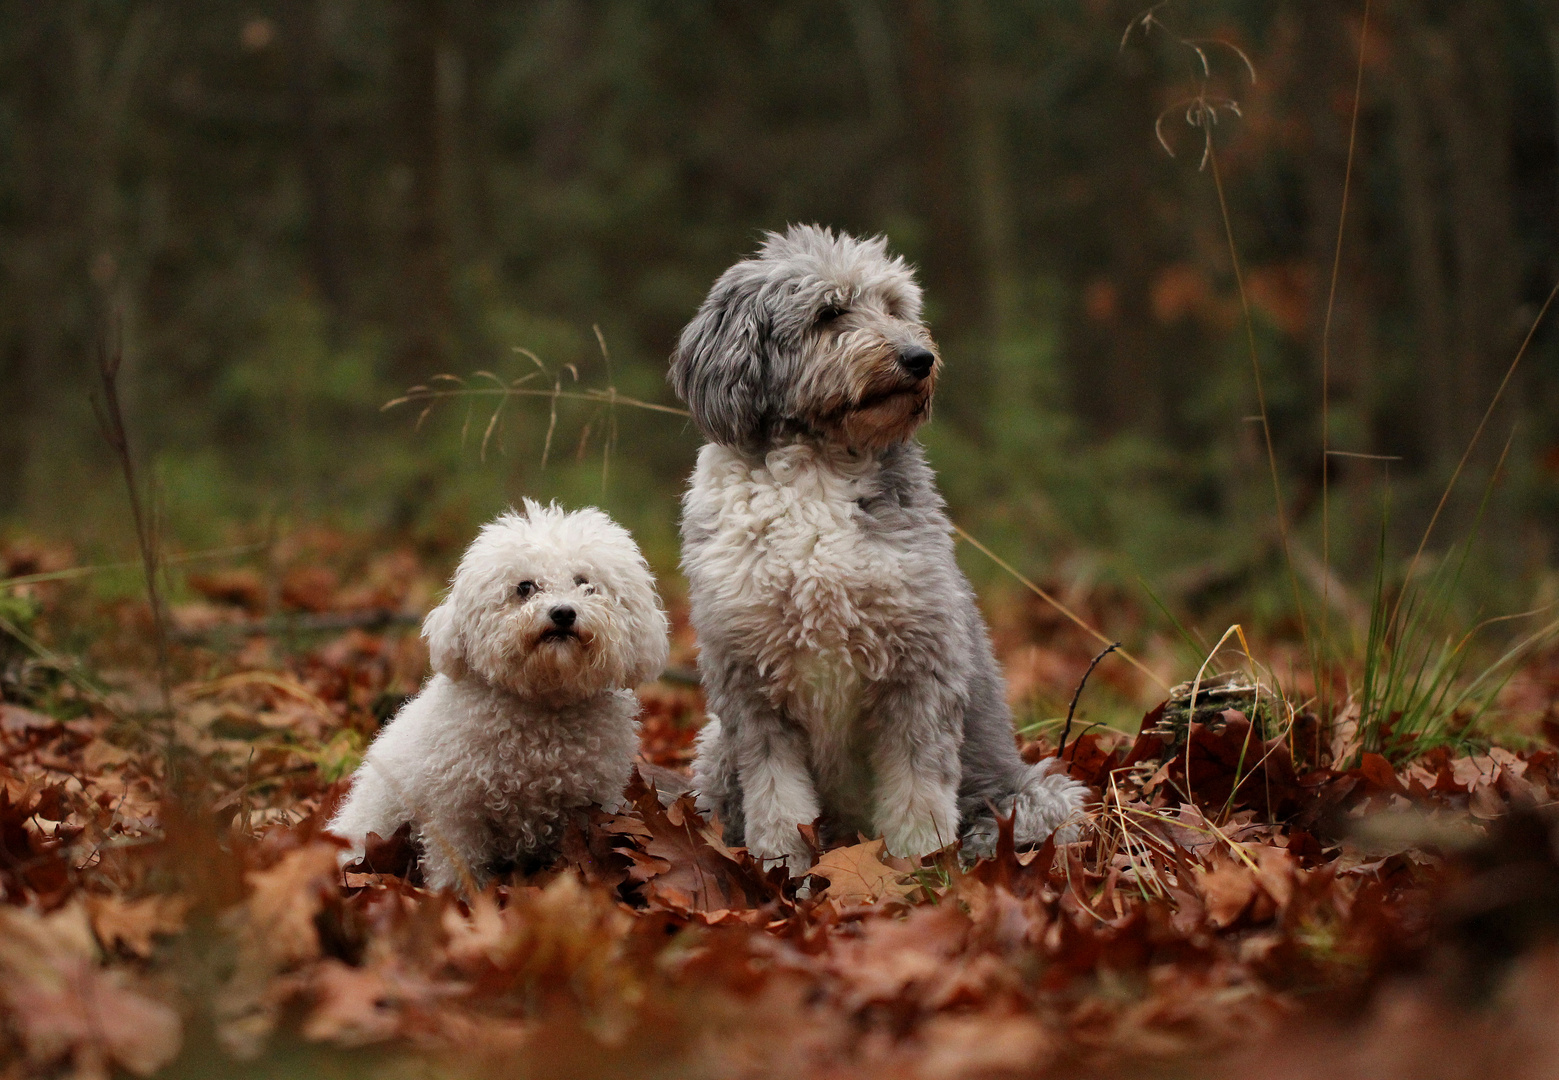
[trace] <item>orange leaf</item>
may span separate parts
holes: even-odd
[[[886,841],[880,838],[861,844],[832,850],[824,854],[810,873],[828,879],[829,884],[822,894],[840,903],[874,903],[882,899],[903,900],[920,887],[916,883],[903,883],[903,872],[886,865],[882,860]]]

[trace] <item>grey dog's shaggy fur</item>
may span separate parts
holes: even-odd
[[[991,809],[1015,813],[1018,842],[1039,843],[1079,810],[1086,790],[1052,765],[1027,766],[1017,753],[1000,675],[973,592],[955,563],[950,525],[914,431],[927,417],[941,362],[920,316],[920,294],[909,267],[878,239],[864,241],[816,227],[793,227],[723,274],[680,339],[669,377],[707,439],[684,503],[683,556],[711,721],[700,735],[694,780],[702,801],[725,821],[726,840],[803,873],[811,855],[798,827],[821,817],[825,840],[882,835],[894,854],[918,857],[961,838],[967,851],[989,849],[996,833]]]

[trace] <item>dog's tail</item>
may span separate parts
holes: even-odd
[[[1060,759],[1051,758],[1025,768],[1014,803],[1014,842],[1019,849],[1040,845],[1053,834],[1057,843],[1068,843],[1079,839],[1084,818],[1083,806],[1089,791],[1084,784],[1068,775]]]

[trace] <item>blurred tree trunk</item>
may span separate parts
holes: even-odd
[[[14,4],[5,9],[6,25],[16,36],[15,172],[21,228],[6,260],[16,308],[24,314],[17,334],[3,351],[7,396],[14,411],[0,433],[0,506],[23,507],[43,449],[60,451],[63,426],[51,411],[70,408],[70,397],[85,392],[106,310],[133,325],[138,248],[124,237],[118,176],[124,141],[132,135],[133,92],[148,49],[153,13],[146,4],[130,6],[117,20],[97,19],[88,3],[62,2],[51,4]],[[132,402],[141,385],[131,348],[126,373]]]
[[[960,138],[968,119],[957,56],[946,45],[954,36],[944,24],[938,0],[911,0],[904,7],[908,64],[904,74],[910,117],[912,157],[918,176],[918,207],[928,229],[923,273],[935,307],[939,333],[952,340],[986,324],[985,292],[968,205],[968,186],[961,165],[965,158]]]
[[[491,187],[492,119],[488,109],[487,87],[500,59],[500,38],[492,18],[496,6],[487,0],[464,0],[456,6],[452,19],[452,47],[459,62],[459,93],[455,108],[459,126],[460,204],[462,215],[460,235],[463,257],[489,263],[495,256],[493,243],[496,219]]]
[[[287,0],[283,12],[284,37],[288,48],[289,87],[298,161],[308,202],[308,255],[310,274],[317,289],[330,308],[333,322],[338,322],[347,304],[346,278],[326,104],[326,43],[321,25],[321,0]]]
[[[1362,4],[1356,0],[1314,0],[1300,5],[1296,97],[1308,136],[1302,164],[1307,219],[1304,246],[1311,276],[1307,354],[1310,360],[1304,383],[1319,397],[1324,375],[1332,422],[1331,449],[1373,451],[1373,446],[1339,444],[1338,428],[1351,414],[1362,422],[1369,392],[1376,380],[1372,331],[1376,313],[1368,262],[1370,239],[1364,227],[1369,202],[1363,188],[1373,147],[1369,142],[1370,80],[1365,78],[1346,221],[1343,203],[1344,187],[1349,184],[1348,161],[1360,40]],[[1319,401],[1313,414],[1317,426],[1298,440],[1301,472],[1318,482],[1322,465]],[[1338,252],[1340,222],[1342,229],[1337,285],[1327,324],[1331,279]]]
[[[1444,143],[1452,321],[1450,386],[1458,407],[1436,455],[1443,462],[1452,462],[1463,452],[1510,360],[1517,333],[1514,321],[1519,301],[1519,252],[1516,247],[1510,188],[1511,166],[1510,96],[1503,59],[1504,21],[1502,8],[1478,0],[1459,0],[1450,6],[1444,25],[1424,25],[1422,42],[1427,64],[1422,90],[1437,116]],[[1482,448],[1484,454],[1497,453],[1508,423],[1505,411]],[[1515,406],[1517,394],[1508,392],[1505,409]]]
[[[894,64],[892,38],[888,23],[876,0],[844,0],[869,99],[872,122],[878,132],[897,132],[903,124],[903,106]]]
[[[16,114],[15,169],[20,227],[4,264],[16,325],[7,328],[9,340],[3,354],[7,412],[0,429],[0,512],[19,510],[24,500],[39,411],[40,390],[56,377],[68,303],[63,291],[68,265],[78,258],[70,241],[75,230],[69,178],[80,173],[67,161],[66,127],[58,122],[69,100],[67,52],[67,11],[61,7],[24,2],[7,4],[4,10],[13,37]]]
[[[1423,78],[1418,36],[1424,8],[1417,0],[1406,0],[1394,14],[1392,64],[1387,76],[1395,130],[1395,150],[1402,195],[1402,216],[1418,356],[1418,434],[1426,464],[1442,465],[1449,448],[1448,434],[1457,428],[1458,405],[1449,348],[1449,297],[1442,255],[1438,193],[1440,177],[1420,88]],[[1396,452],[1398,448],[1382,447],[1385,452]]]
[[[581,0],[556,0],[546,6],[538,31],[548,41],[547,70],[550,76],[542,99],[544,110],[536,141],[536,155],[542,174],[549,183],[561,186],[574,182],[582,170],[589,82],[577,74],[586,68],[589,50],[587,13]]]
[[[1105,268],[1103,275],[1083,284],[1084,291],[1096,294],[1091,303],[1084,299],[1082,353],[1074,358],[1073,378],[1078,400],[1107,436],[1133,432],[1152,438],[1167,434],[1169,422],[1168,393],[1152,299],[1153,271],[1171,259],[1160,249],[1163,234],[1154,227],[1153,210],[1160,197],[1153,187],[1151,171],[1159,150],[1152,133],[1153,119],[1161,106],[1157,101],[1159,80],[1148,48],[1136,46],[1117,51],[1105,28],[1124,27],[1142,8],[1133,0],[1118,0],[1088,24],[1096,38],[1112,42],[1108,51],[1098,54],[1096,62],[1104,66],[1094,121],[1099,136],[1093,145],[1126,147],[1110,156],[1109,165],[1086,176],[1101,227],[1095,264]],[[1080,183],[1084,177],[1074,173],[1067,181]]]
[[[1015,303],[1013,241],[1014,222],[1004,125],[1005,103],[993,48],[993,32],[987,0],[959,0],[957,7],[959,34],[966,60],[966,97],[969,115],[968,134],[973,216],[982,272],[984,329],[989,348],[999,347],[1009,332]]]
[[[395,0],[392,16],[393,55],[391,72],[398,161],[406,181],[397,279],[391,307],[398,332],[398,372],[403,379],[417,380],[446,369],[448,339],[452,318],[447,221],[445,200],[446,144],[440,96],[440,52],[447,36],[445,0]]]
[[[1552,73],[1554,135],[1556,153],[1559,153],[1559,6],[1548,5],[1547,36],[1548,52]],[[1554,207],[1556,221],[1559,221],[1559,168],[1555,169]]]

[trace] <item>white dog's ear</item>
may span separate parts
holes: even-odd
[[[665,669],[669,658],[669,621],[659,599],[652,576],[642,562],[625,589],[627,656],[626,687],[631,688],[659,677]]]
[[[669,622],[665,612],[657,605],[652,610],[652,614],[641,620],[639,649],[637,653],[639,664],[631,676],[630,686],[636,686],[660,677],[667,665],[669,658]]]
[[[470,672],[465,655],[465,647],[462,636],[457,628],[451,598],[446,600],[430,612],[423,623],[422,634],[428,645],[431,665],[435,671],[457,681]]]

